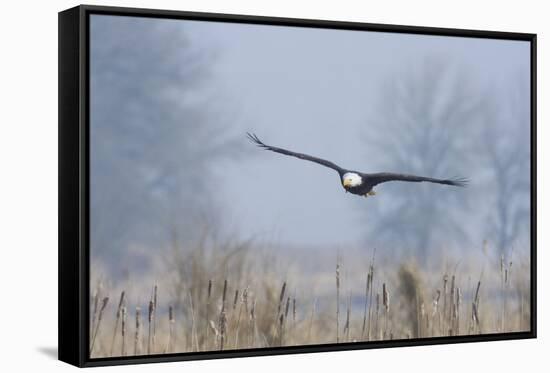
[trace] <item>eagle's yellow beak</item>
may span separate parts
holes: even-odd
[[[343,184],[344,187],[347,187],[351,185],[351,179],[344,179]]]

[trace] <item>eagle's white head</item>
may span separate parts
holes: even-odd
[[[358,186],[362,184],[362,178],[359,174],[352,172],[346,172],[342,177],[342,183],[344,187],[345,188]]]

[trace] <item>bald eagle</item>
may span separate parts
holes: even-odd
[[[247,133],[249,140],[263,149],[309,161],[314,162],[337,171],[339,175],[341,183],[345,191],[357,195],[366,197],[375,195],[373,187],[381,183],[392,181],[421,182],[427,182],[453,186],[463,187],[467,185],[468,180],[464,178],[446,179],[438,179],[427,177],[387,172],[379,173],[364,173],[342,168],[332,162],[305,154],[293,152],[285,149],[267,145],[260,140],[255,134]]]

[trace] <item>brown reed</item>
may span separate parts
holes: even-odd
[[[447,317],[447,307],[448,287],[448,275],[445,273],[443,277],[443,319],[446,323]]]
[[[141,309],[140,307],[136,307],[135,316],[135,328],[134,349],[134,355],[139,355],[141,352],[141,341],[140,343],[141,337],[141,319],[140,321],[141,313]]]
[[[339,302],[340,296],[340,266],[339,261],[337,261],[336,268],[336,343],[339,343],[339,326],[340,300]]]
[[[352,295],[350,290],[347,304],[346,315],[346,319],[344,327],[344,333],[346,336],[346,342],[350,342],[350,331],[351,327],[350,323],[351,309],[351,299]]]
[[[126,355],[126,341],[127,321],[127,310],[126,306],[123,306],[121,310],[121,355],[124,356]]]
[[[247,298],[248,288],[248,287],[244,289],[241,297],[241,301],[239,305],[239,308],[237,316],[236,324],[234,328],[235,330],[235,339],[234,348],[238,348],[239,344],[239,335],[240,327],[241,315]]]
[[[286,284],[287,286],[286,282],[283,282],[283,283],[280,294],[279,299],[278,305],[277,309],[276,320],[278,320],[280,315],[283,304],[284,296],[285,296]]]
[[[101,307],[97,318],[97,324],[96,324],[94,333],[92,339],[90,350],[90,355],[91,355],[94,349],[94,347],[97,335],[99,331],[104,311],[108,303],[109,299],[109,297],[104,297],[102,301]]]
[[[383,283],[383,296],[384,316],[384,330],[383,335],[385,339],[385,337],[387,333],[388,322],[390,306],[390,297],[389,292],[386,286],[386,283]]]
[[[220,312],[218,325],[219,329],[219,349],[223,351],[226,335],[226,330],[227,322],[226,307],[227,285],[227,279],[225,279],[222,294],[222,306]]]
[[[147,348],[147,353],[151,355],[152,347],[152,323],[154,311],[154,301],[151,299],[149,303],[148,312],[148,327]]]
[[[158,303],[158,285],[156,284],[154,285],[153,294],[153,312],[152,317],[153,327],[152,346],[152,350],[155,351],[156,339],[156,319]]]
[[[110,351],[110,355],[112,356],[114,351],[114,347],[118,329],[119,324],[121,316],[121,311],[125,301],[125,291],[122,291],[121,293],[119,302],[118,307],[116,313],[116,317],[114,330]]]
[[[168,309],[169,328],[168,331],[168,338],[165,350],[165,353],[169,353],[172,352],[173,348],[172,347],[173,343],[172,341],[174,332],[175,318],[173,308],[171,304]]]
[[[252,336],[252,338],[248,337],[249,340],[248,347],[255,346],[256,342],[256,331],[257,333],[256,327],[257,329],[256,320],[256,310],[255,312],[256,306],[256,299],[254,298],[252,302],[251,308],[250,311],[250,322],[249,329],[250,333]]]
[[[210,330],[209,326],[210,320],[209,316],[210,308],[211,295],[212,291],[212,279],[209,279],[207,289],[207,295],[205,311],[205,342],[206,348],[208,348],[209,338],[209,330]]]
[[[367,280],[369,287],[370,292],[369,293],[368,317],[367,322],[368,320],[367,331],[367,340],[370,340],[371,336],[371,322],[372,324],[371,315],[373,299],[373,295],[374,273],[374,268],[376,249],[374,249],[373,254],[369,268],[369,275]],[[370,276],[370,281],[369,279]]]
[[[195,310],[191,292],[189,292],[188,297],[190,306],[191,316],[191,342],[192,350],[194,351],[198,351],[200,350],[197,333],[196,331]]]

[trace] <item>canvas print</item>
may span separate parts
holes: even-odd
[[[529,331],[531,326],[530,43],[523,41],[144,17],[90,14],[89,26],[90,172],[89,353],[91,358],[134,356],[431,338]]]

